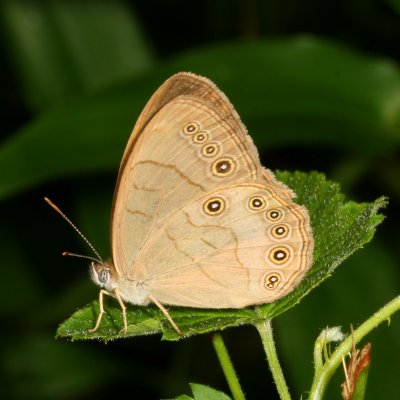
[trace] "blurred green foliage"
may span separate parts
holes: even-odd
[[[63,249],[88,254],[80,240],[42,200],[46,194],[65,210],[104,256],[109,255],[109,213],[118,164],[133,124],[152,92],[171,74],[185,69],[211,78],[229,96],[260,150],[263,164],[272,169],[318,170],[340,183],[348,198],[370,202],[383,194],[391,198],[386,220],[371,243],[349,259],[325,283],[309,294],[299,305],[274,320],[278,347],[291,391],[296,399],[309,388],[313,371],[312,346],[322,327],[340,325],[348,332],[398,293],[400,277],[398,219],[400,204],[400,76],[399,63],[400,21],[397,1],[362,1],[322,2],[243,1],[198,2],[195,14],[183,1],[67,1],[3,0],[0,4],[1,103],[0,184],[0,239],[3,285],[0,297],[2,397],[9,399],[108,399],[124,388],[133,398],[150,399],[191,393],[187,382],[201,382],[228,393],[220,368],[206,335],[175,343],[161,343],[158,336],[112,342],[106,346],[96,342],[74,343],[53,339],[59,322],[97,297],[97,290],[90,282],[83,262],[59,257]],[[224,331],[224,336],[248,399],[276,396],[256,331],[249,326]],[[372,357],[366,398],[379,398],[383,386],[386,398],[396,398],[399,388],[399,321],[395,315],[389,327],[381,327],[367,338],[372,342]],[[326,398],[338,399],[344,374],[337,373]]]

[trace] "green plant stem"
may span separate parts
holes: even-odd
[[[389,319],[392,314],[400,310],[400,296],[398,296],[379,310],[355,330],[353,335],[348,336],[337,348],[331,356],[325,363],[323,367],[319,369],[319,372],[315,374],[309,396],[309,400],[318,400],[322,399],[328,384],[332,376],[341,363],[342,361],[342,357],[346,355],[352,349],[353,337],[356,344],[371,331],[384,321]]]
[[[235,371],[227,350],[222,338],[221,334],[215,333],[212,338],[213,345],[222,368],[232,394],[233,398],[236,400],[245,400],[245,396],[240,385],[237,375]]]
[[[271,320],[265,319],[258,322],[254,324],[260,334],[265,353],[266,353],[267,361],[271,370],[279,395],[281,400],[289,400],[291,399],[289,391],[279,362],[273,337],[273,333],[272,329]]]
[[[329,360],[329,353],[327,347],[330,343],[335,342],[342,342],[345,337],[342,332],[340,327],[336,327],[328,328],[328,327],[322,331],[318,337],[315,342],[314,349],[314,363],[315,375],[322,369],[324,365],[324,360]]]
[[[325,344],[325,340],[324,340],[319,337],[318,337],[314,347],[314,368],[316,372],[316,373],[322,369],[323,365],[323,360],[322,355],[323,347]]]

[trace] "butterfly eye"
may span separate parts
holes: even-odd
[[[103,268],[103,269],[100,270],[98,274],[98,278],[101,283],[105,284],[109,281],[110,277],[110,273],[108,269]]]

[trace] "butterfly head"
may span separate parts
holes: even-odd
[[[92,279],[94,283],[103,288],[109,291],[113,290],[113,284],[114,268],[111,262],[91,262],[90,267],[90,274]]]

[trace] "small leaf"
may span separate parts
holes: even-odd
[[[199,384],[191,383],[190,385],[194,398],[186,395],[181,395],[172,399],[163,399],[166,400],[231,400],[231,398],[225,394],[208,386]]]
[[[291,308],[303,297],[332,274],[336,267],[355,251],[371,240],[377,225],[383,220],[383,216],[377,212],[386,205],[386,200],[382,197],[371,203],[346,202],[337,184],[327,181],[323,175],[318,173],[280,172],[276,176],[291,187],[297,194],[297,202],[306,206],[310,212],[315,241],[314,264],[300,285],[287,296],[275,302],[258,307],[258,312],[252,307],[241,309],[208,310],[191,308],[171,307],[169,313],[185,336],[209,332],[243,324],[251,324],[259,320],[260,310],[263,317],[270,319]],[[145,307],[136,307],[128,305],[127,311],[128,323],[128,333],[124,336],[121,332],[122,324],[121,311],[117,302],[111,298],[106,303],[106,314],[98,330],[94,333],[88,332],[95,324],[98,311],[97,301],[77,312],[59,327],[57,336],[74,339],[101,339],[105,341],[117,338],[158,333],[163,332],[163,340],[176,340],[180,338],[160,311],[155,306]]]
[[[161,399],[164,400],[194,400],[193,397],[192,397],[185,395],[181,395],[177,397],[176,397],[173,399]]]
[[[231,400],[231,398],[222,392],[218,391],[214,389],[204,385],[191,383],[190,386],[192,390],[194,397],[195,400]]]

